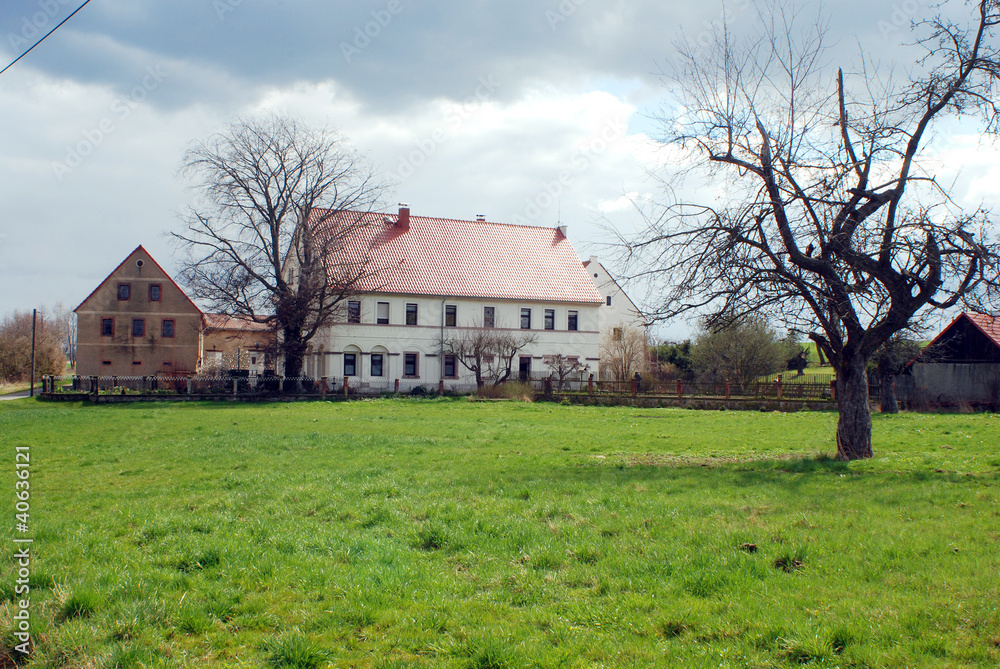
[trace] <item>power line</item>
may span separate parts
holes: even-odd
[[[0,70],[0,76],[37,46],[83,8],[91,0],[85,0],[80,6],[42,37],[39,40],[2,70]]]

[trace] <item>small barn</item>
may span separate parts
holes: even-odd
[[[904,396],[910,403],[921,404],[988,406],[1000,409],[1000,317],[979,313],[963,312],[936,337],[909,366],[902,380]]]

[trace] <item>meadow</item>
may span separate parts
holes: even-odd
[[[8,510],[7,554],[14,553],[14,449],[28,446],[31,459],[31,614],[35,651],[30,667],[786,667],[992,667],[1000,663],[1000,416],[987,414],[874,416],[875,459],[851,464],[833,461],[835,413],[776,413],[585,407],[516,402],[470,402],[463,399],[387,399],[344,403],[83,405],[21,400],[0,403],[1,487]],[[11,558],[2,561],[0,666],[10,666],[16,566]]]

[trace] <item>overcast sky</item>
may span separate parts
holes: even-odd
[[[339,129],[398,185],[385,199],[388,208],[407,201],[416,215],[472,219],[480,213],[495,221],[567,226],[580,258],[609,255],[603,218],[628,231],[641,223],[627,202],[655,196],[659,187],[654,174],[666,167],[653,117],[669,95],[657,73],[670,64],[676,38],[697,44],[724,12],[717,0],[467,0],[460,2],[393,0],[94,0],[0,79],[0,313],[62,303],[72,309],[139,243],[173,273],[175,249],[166,237],[191,197],[177,171],[186,147],[222,129],[237,115],[270,110]],[[860,45],[893,59],[895,44],[906,38],[909,18],[924,12],[927,3],[845,0],[829,6],[830,33],[837,58]],[[74,10],[83,0],[0,0],[0,59],[5,65]],[[962,201],[996,203],[996,149],[958,131],[944,143],[963,167],[958,195]],[[737,26],[753,21],[751,0],[729,0],[726,10]],[[674,323],[664,333],[682,335],[686,326]],[[568,169],[567,185],[552,185]]]

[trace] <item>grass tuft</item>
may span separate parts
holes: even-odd
[[[313,640],[299,633],[288,633],[268,644],[266,648],[267,653],[266,658],[267,665],[276,669],[317,669],[327,663],[330,658],[330,654]]]
[[[64,621],[70,620],[76,618],[84,618],[93,615],[98,609],[101,603],[101,598],[97,593],[87,590],[81,590],[75,592],[67,598],[60,608],[59,613],[59,618]]]

